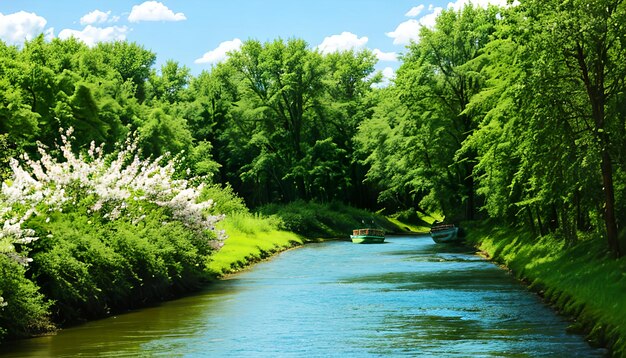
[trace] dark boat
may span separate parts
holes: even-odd
[[[431,238],[437,243],[445,243],[458,242],[459,238],[458,234],[459,228],[452,224],[439,224],[433,226],[430,231]]]

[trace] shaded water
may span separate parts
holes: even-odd
[[[349,242],[332,242],[310,245],[286,252],[245,272],[215,284],[202,293],[153,307],[64,330],[56,335],[14,343],[2,357],[147,356],[311,357],[346,356],[471,356],[475,357],[574,356],[602,356],[604,351],[590,348],[580,336],[566,333],[567,323],[503,270],[473,254],[473,250],[434,244],[429,237],[390,237],[387,243],[378,245],[356,245]]]

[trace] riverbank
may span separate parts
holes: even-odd
[[[571,331],[584,332],[592,345],[607,347],[613,356],[619,357],[626,356],[626,306],[623,301],[626,293],[626,258],[613,259],[605,249],[606,245],[603,241],[590,239],[571,245],[564,241],[550,236],[538,238],[528,232],[502,227],[475,226],[467,230],[467,242],[475,246],[490,259],[509,268],[518,278],[528,283],[530,289],[544,297],[545,301],[565,316],[570,317],[574,322],[570,327]]]
[[[275,217],[264,217],[247,213],[234,213],[218,225],[218,229],[227,231],[228,236],[222,248],[208,259],[207,269],[214,278],[218,278],[224,275],[238,271],[280,252],[303,244],[307,239],[294,233],[278,229],[280,224]]]

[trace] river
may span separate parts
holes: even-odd
[[[385,244],[359,245],[341,241],[312,244],[285,252],[248,270],[211,285],[203,292],[156,306],[62,330],[56,335],[9,343],[0,357],[151,356],[176,357],[273,357],[450,356],[471,357],[603,356],[604,350],[591,348],[581,336],[565,332],[568,323],[504,270],[474,254],[472,249],[433,244],[429,237],[397,237],[388,237]]]

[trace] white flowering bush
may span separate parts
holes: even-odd
[[[141,225],[156,207],[165,213],[158,217],[160,227],[165,227],[168,222],[182,226],[182,232],[175,237],[189,237],[192,245],[172,243],[200,256],[206,254],[207,250],[194,248],[199,245],[214,250],[219,249],[225,237],[224,232],[217,232],[215,225],[224,215],[208,215],[213,200],[198,201],[204,185],[195,185],[193,180],[175,179],[176,158],[141,159],[135,143],[130,139],[115,157],[105,156],[102,149],[93,143],[87,152],[77,155],[71,149],[72,128],[61,133],[61,143],[58,148],[60,160],[56,159],[42,144],[38,146],[40,158],[36,160],[24,155],[21,162],[11,158],[10,165],[12,178],[2,184],[0,195],[0,254],[26,267],[33,259],[28,256],[32,246],[42,241],[49,240],[59,247],[58,232],[66,234],[63,228],[55,230],[52,220],[61,214],[78,213],[87,225],[97,222],[98,236],[106,239],[117,221],[126,225]],[[41,252],[42,267],[49,269],[55,265],[50,252]],[[94,264],[83,264],[81,254],[71,253],[78,256],[75,266],[84,271],[90,269]],[[29,228],[29,222],[41,223],[44,227],[48,224],[47,233]],[[159,255],[175,249],[162,247],[170,244],[152,243],[160,248]],[[130,288],[143,282],[139,273],[134,272],[137,283],[127,283]],[[12,304],[0,294],[0,308]],[[174,269],[164,269],[166,279],[171,281]],[[117,241],[101,246],[106,249],[117,245]],[[187,260],[186,256],[177,255],[176,260]],[[133,260],[127,259],[123,265],[133,265]],[[102,288],[94,287],[94,292],[100,292]],[[169,266],[176,267],[182,265],[177,263]],[[147,233],[145,240],[152,240]],[[66,284],[66,288],[70,289],[71,282]]]

